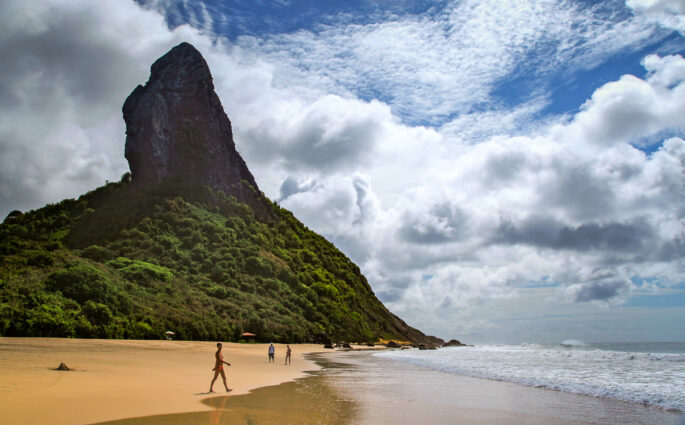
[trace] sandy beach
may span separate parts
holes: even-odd
[[[276,364],[268,364],[266,344],[224,344],[225,359],[233,365],[226,368],[232,392],[227,396],[219,379],[212,394],[207,392],[212,373],[215,342],[142,341],[17,338],[0,338],[0,410],[4,423],[19,424],[179,425],[262,424],[411,424],[422,423],[586,425],[593,424],[682,424],[685,417],[681,413],[608,399],[469,377],[418,367],[361,351],[322,350],[321,345],[293,345],[292,366],[284,366],[285,345],[276,344]],[[64,372],[54,370],[62,361],[76,370]]]
[[[4,423],[40,425],[44,424],[61,425],[87,424],[119,419],[175,413],[210,411],[213,407],[201,401],[214,395],[225,394],[220,377],[214,385],[215,394],[207,393],[213,373],[215,342],[56,339],[50,338],[0,338],[0,409]],[[284,366],[285,344],[276,344],[276,364],[269,364],[267,360],[267,344],[246,344],[224,343],[224,357],[233,366],[225,368],[233,395],[245,394],[256,388],[275,385],[305,376],[305,371],[318,369],[318,365],[304,358],[304,354],[322,350],[320,345],[291,345],[293,350],[292,365]],[[62,362],[76,370],[67,372],[53,370]]]

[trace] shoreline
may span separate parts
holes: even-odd
[[[355,423],[372,423],[376,425],[397,425],[421,423],[514,424],[521,423],[547,425],[633,424],[637,425],[668,424],[679,425],[685,423],[685,414],[654,407],[612,399],[524,385],[511,382],[483,379],[428,368],[380,356],[366,355],[362,353],[339,353],[331,359],[348,364],[347,368],[330,374],[329,384],[338,389],[342,397],[356,401],[359,405]]]
[[[255,389],[248,394],[233,396],[220,396],[203,399],[203,403],[214,408],[209,412],[201,412],[141,417],[95,424],[101,425],[234,425],[240,422],[258,425],[274,425],[283,423],[344,425],[359,424],[397,425],[423,423],[514,424],[566,425],[613,424],[681,424],[684,416],[655,408],[541,388],[528,387],[513,383],[473,378],[404,364],[375,357],[370,352],[351,351],[319,352],[306,355],[322,367],[307,377],[277,385]]]
[[[214,393],[207,393],[213,374],[215,342],[122,340],[0,337],[0,408],[6,421],[13,424],[58,425],[88,424],[121,419],[164,414],[211,411],[212,407],[201,401],[207,397],[225,394],[220,376],[215,383]],[[225,368],[231,396],[240,396],[258,388],[273,386],[307,376],[306,372],[318,370],[319,366],[312,360],[305,358],[305,354],[323,351],[320,344],[290,344],[293,351],[291,366],[283,365],[286,344],[276,344],[276,363],[270,365],[267,360],[267,344],[223,343],[225,360],[233,365]],[[67,364],[73,371],[55,371],[61,362]]]

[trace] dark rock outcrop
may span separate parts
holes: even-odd
[[[466,344],[461,343],[459,340],[453,339],[443,345],[443,347],[463,346],[466,346]]]
[[[54,370],[63,371],[72,371],[73,369],[69,367],[64,363],[63,362]]]
[[[132,175],[132,186],[139,188],[148,188],[163,183],[190,185],[205,185],[234,196],[240,201],[250,206],[259,218],[271,217],[270,205],[259,189],[245,162],[236,150],[232,135],[231,124],[214,89],[213,80],[208,65],[200,53],[190,44],[184,42],[175,47],[151,65],[151,74],[145,86],[138,86],[128,97],[123,106],[123,114],[126,125],[126,137],[125,153]]]
[[[437,347],[432,345],[426,344],[422,344],[418,345],[419,350],[436,350],[437,348]]]

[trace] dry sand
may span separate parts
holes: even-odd
[[[201,400],[214,395],[207,393],[213,373],[215,342],[102,340],[62,339],[54,338],[0,338],[0,411],[4,423],[41,425],[86,424],[110,420],[173,413],[207,411],[213,409]],[[274,385],[305,376],[305,371],[319,369],[314,363],[304,358],[305,353],[322,351],[321,345],[291,345],[293,351],[292,366],[284,366],[285,344],[276,344],[276,364],[268,364],[267,344],[246,344],[224,343],[223,356],[232,366],[225,366],[231,394],[244,394],[255,388]],[[217,395],[225,394],[220,376],[214,386]],[[62,362],[76,370],[67,372],[54,370]]]

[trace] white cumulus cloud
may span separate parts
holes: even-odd
[[[655,20],[665,27],[685,33],[685,2],[681,0],[626,0],[626,5],[634,10],[637,14],[643,14]]]

